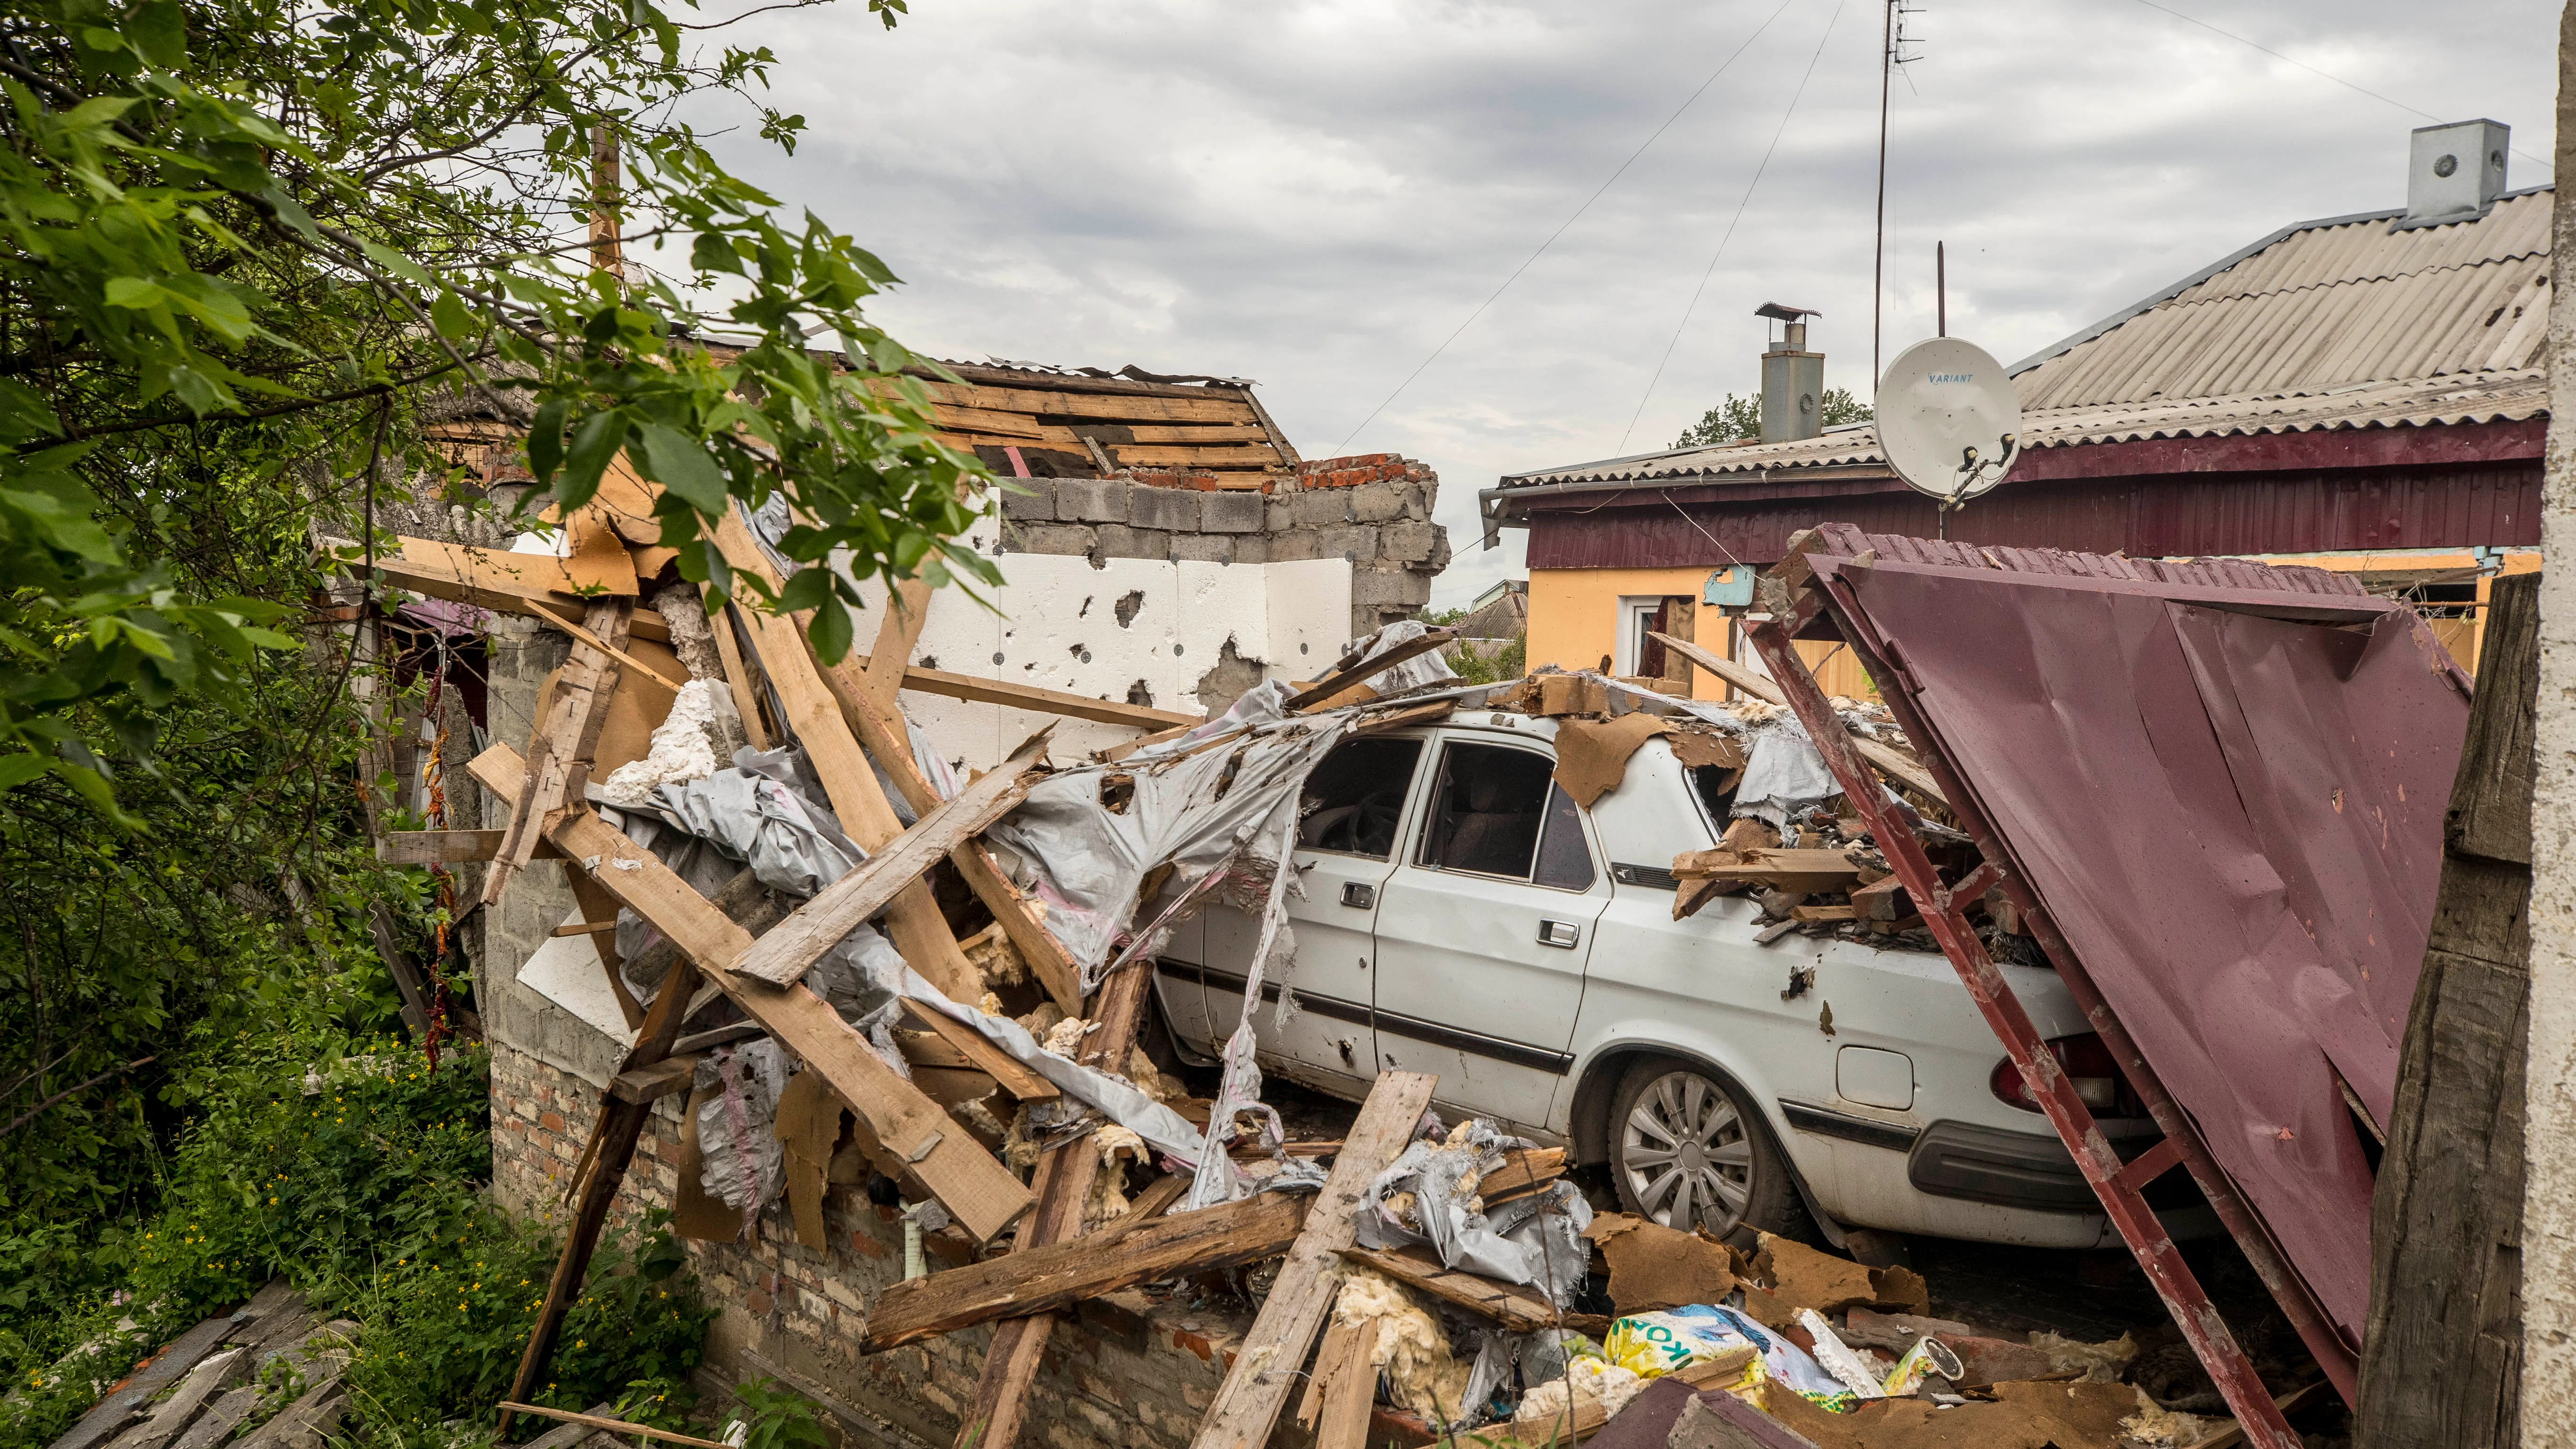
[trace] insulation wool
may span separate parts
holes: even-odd
[[[1577,1357],[1568,1361],[1566,1376],[1527,1391],[1515,1415],[1515,1424],[1540,1424],[1567,1418],[1584,1404],[1599,1401],[1607,1417],[1614,1417],[1650,1382],[1629,1369],[1592,1357]]]
[[[1150,1160],[1150,1150],[1138,1134],[1114,1124],[1103,1124],[1091,1135],[1101,1163],[1085,1207],[1084,1223],[1086,1231],[1125,1216],[1130,1208],[1126,1187],[1129,1163],[1142,1164]]]
[[[648,804],[657,786],[699,780],[712,776],[718,767],[719,713],[731,717],[732,705],[723,683],[714,680],[694,679],[682,685],[664,722],[652,731],[648,755],[619,767],[602,783],[601,794],[611,804],[633,808]]]
[[[2156,1449],[2178,1449],[2201,1442],[2209,1428],[2208,1422],[2194,1415],[2169,1411],[2158,1405],[2142,1390],[2133,1390],[2137,1395],[2139,1410],[2135,1415],[2122,1419],[2120,1424],[2125,1440]]]
[[[1068,1059],[1075,1057],[1085,1037],[1094,1024],[1081,1018],[1066,1018],[1057,1022],[1044,1036],[1042,1044],[1046,1051]]]
[[[654,596],[650,606],[661,615],[669,629],[671,647],[692,679],[723,679],[720,651],[714,641],[711,626],[696,586],[682,584],[667,588]]]
[[[1463,1419],[1463,1401],[1473,1364],[1457,1360],[1438,1321],[1418,1306],[1396,1283],[1370,1270],[1354,1267],[1335,1300],[1334,1321],[1353,1328],[1375,1323],[1376,1337],[1369,1349],[1369,1361],[1382,1372],[1389,1398],[1398,1406],[1443,1426]]]
[[[2138,1347],[2132,1335],[2125,1333],[2117,1339],[2100,1343],[2087,1343],[2043,1330],[2030,1333],[2029,1344],[2047,1355],[2053,1372],[2080,1371],[2084,1382],[2105,1383],[2118,1381],[2120,1370],[2137,1357]]]

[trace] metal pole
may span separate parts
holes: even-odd
[[[1883,21],[1881,121],[1880,125],[1876,206],[1876,236],[1873,278],[1873,362],[1871,383],[1874,391],[1881,380],[1881,321],[1883,310],[1883,277],[1886,145],[1893,46],[1893,17],[1901,0],[1886,0]]]
[[[1946,274],[1945,243],[1936,241],[1936,336],[1946,338]]]

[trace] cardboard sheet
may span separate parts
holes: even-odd
[[[1556,781],[1580,807],[1588,809],[1603,795],[1615,789],[1623,779],[1628,760],[1646,740],[1669,731],[1662,718],[1639,711],[1608,721],[1568,717],[1560,722],[1555,742],[1557,751]]]
[[[1738,1285],[1739,1256],[1722,1243],[1667,1227],[1630,1214],[1600,1214],[1584,1235],[1600,1249],[1610,1268],[1609,1294],[1619,1315],[1658,1311],[1688,1304],[1721,1304]]]

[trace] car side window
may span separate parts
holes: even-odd
[[[1547,757],[1528,750],[1450,741],[1442,751],[1437,788],[1416,861],[1425,866],[1524,880],[1530,880],[1552,789],[1553,764]]]
[[[1301,848],[1387,860],[1395,848],[1401,815],[1424,743],[1419,738],[1375,737],[1347,741],[1336,747],[1309,775],[1303,793],[1298,843]]]
[[[1590,890],[1597,873],[1583,827],[1580,810],[1562,787],[1552,784],[1538,850],[1534,881],[1540,885],[1577,892]]]

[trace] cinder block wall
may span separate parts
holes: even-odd
[[[902,1228],[893,1210],[872,1205],[860,1190],[835,1186],[825,1198],[830,1248],[820,1253],[798,1246],[783,1204],[763,1217],[757,1244],[688,1242],[692,1265],[718,1318],[710,1327],[703,1390],[720,1394],[732,1382],[768,1375],[821,1400],[843,1416],[845,1445],[912,1440],[934,1445],[952,1444],[979,1381],[991,1329],[979,1327],[863,1357],[855,1349],[869,1307],[902,1273]],[[1030,1402],[1024,1445],[1063,1449],[1186,1446],[1219,1385],[1249,1320],[1127,1291],[1091,1303],[1053,1335]],[[566,1219],[565,1184],[595,1119],[600,1091],[580,1078],[496,1038],[492,1090],[496,1195],[507,1209],[560,1227]],[[675,1187],[682,1096],[665,1097],[648,1125],[611,1217],[622,1223],[648,1205],[669,1206]],[[939,1251],[962,1251],[933,1239],[934,1269]],[[872,1433],[868,1420],[895,1433]],[[556,869],[540,862],[531,875]]]
[[[1342,557],[1353,566],[1351,633],[1354,638],[1419,611],[1452,554],[1444,527],[1431,521],[1438,488],[1437,474],[1419,462],[1388,453],[1306,462],[1264,490],[1216,490],[1211,475],[1142,471],[1107,479],[1035,478],[1006,480],[1020,490],[1004,497],[1004,552],[1253,564]]]

